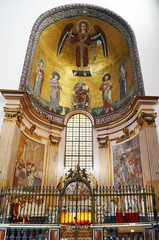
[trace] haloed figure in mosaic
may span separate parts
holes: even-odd
[[[126,65],[124,62],[120,64],[119,69],[120,74],[119,78],[120,90],[120,100],[123,100],[127,95],[127,76]]]
[[[44,60],[41,58],[39,58],[38,67],[36,69],[36,75],[34,87],[34,93],[36,96],[40,96],[41,94],[42,86],[44,79],[44,69],[43,71],[44,67]]]
[[[69,43],[72,44],[70,45],[75,44],[76,48],[75,57],[76,55],[76,63],[77,71],[74,71],[74,75],[78,74],[78,70],[83,70],[84,75],[77,75],[79,76],[86,76],[86,70],[88,70],[89,63],[89,59],[88,52],[90,47],[94,48],[93,60],[96,60],[96,47],[101,46],[103,49],[103,56],[106,58],[108,55],[107,50],[106,37],[104,32],[100,26],[96,25],[94,25],[94,34],[90,35],[89,32],[91,27],[89,22],[85,19],[81,19],[83,20],[78,21],[76,25],[76,30],[74,33],[72,30],[74,27],[74,23],[70,23],[66,25],[61,35],[58,45],[57,52],[57,56],[59,56],[63,48],[63,46],[67,38],[69,39]],[[92,42],[96,41],[95,42],[95,43]]]
[[[111,81],[110,82],[111,77],[112,76],[108,73],[104,75],[102,79],[103,82],[100,87],[99,90],[102,91],[103,106],[106,113],[110,110],[111,111],[113,111],[112,102],[112,86],[113,88]]]
[[[71,44],[76,43],[76,66],[79,67],[87,67],[89,62],[88,57],[88,47],[91,43],[90,34],[89,36],[88,30],[89,32],[89,27],[88,22],[83,20],[84,21],[80,21],[78,25],[78,32],[70,41]]]
[[[73,106],[74,104],[74,109],[78,107],[81,104],[83,108],[87,109],[89,104],[89,98],[90,96],[88,95],[89,91],[89,87],[85,84],[83,83],[83,79],[79,79],[79,81],[76,85],[75,83],[74,90],[75,92],[74,97],[73,101],[74,99]]]
[[[59,107],[60,95],[60,91],[62,91],[62,89],[59,82],[60,78],[60,76],[58,72],[54,71],[53,73],[52,71],[52,78],[50,80],[50,106],[49,110],[53,110],[55,113]]]

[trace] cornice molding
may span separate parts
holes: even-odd
[[[18,90],[0,90],[5,99],[9,100],[8,101],[4,110],[6,113],[5,120],[10,121],[16,118],[17,122],[20,123],[25,116],[38,127],[38,124],[47,131],[51,132],[52,130],[60,132],[64,129],[65,125],[56,124],[52,121],[42,117],[33,109],[32,103],[26,91]],[[108,124],[104,124],[104,116],[102,125],[94,125],[95,130],[99,133],[98,136],[103,136],[104,137],[113,133],[120,131],[125,128],[131,125],[136,121],[141,126],[141,118],[149,118],[142,115],[142,111],[146,114],[154,114],[154,111],[153,105],[158,103],[159,96],[136,96],[133,101],[127,113],[119,119]],[[70,116],[77,113],[82,113],[86,114],[86,111],[73,111],[68,115]],[[68,116],[65,116],[64,123],[68,118]],[[147,125],[151,126],[149,125],[147,119]],[[152,121],[152,116],[151,119]]]
[[[158,103],[159,96],[136,96],[133,101],[130,107],[128,112],[123,116],[119,119],[115,121],[113,121],[109,123],[108,124],[104,123],[105,117],[103,117],[102,122],[103,120],[103,124],[99,125],[95,125],[94,128],[99,132],[105,131],[119,127],[123,128],[122,125],[124,125],[126,123],[130,124],[131,120],[134,121],[133,118],[136,116],[137,119],[139,117],[139,113],[141,110],[141,108],[143,108],[145,112],[153,112],[154,110],[152,106]],[[149,106],[147,109],[146,106]]]
[[[37,124],[39,124],[45,128],[49,128],[47,129],[52,130],[62,131],[64,127],[64,125],[59,124],[55,124],[51,119],[49,120],[39,115],[34,109],[31,102],[27,92],[26,91],[18,90],[9,90],[3,89],[5,90],[0,90],[0,91],[4,97],[4,98],[8,100],[7,107],[14,110],[16,105],[16,107],[19,105],[19,109],[20,108],[23,115],[24,115],[24,112],[28,117],[28,118]],[[17,101],[15,105],[14,107],[14,100],[18,100],[19,102],[19,104],[17,105]],[[13,100],[13,102],[10,101]],[[55,117],[54,114],[53,117]],[[12,104],[9,104],[10,103]]]

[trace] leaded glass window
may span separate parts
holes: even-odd
[[[79,164],[81,168],[92,168],[93,166],[93,154],[92,127],[92,123],[90,119],[86,116],[82,114],[78,114],[74,115],[69,119],[67,123],[66,134],[66,138],[65,159],[65,167],[69,168],[73,168]]]

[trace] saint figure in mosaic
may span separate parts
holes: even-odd
[[[102,91],[103,106],[106,113],[110,110],[113,111],[112,102],[112,86],[113,88],[111,81],[110,82],[111,77],[112,76],[108,73],[104,75],[102,79],[103,82],[100,87],[99,90]]]
[[[120,90],[120,100],[123,100],[127,95],[127,75],[126,66],[124,62],[120,64],[119,69],[120,74],[119,78]]]
[[[59,107],[60,95],[60,93],[62,90],[61,86],[59,82],[60,78],[60,76],[58,72],[54,71],[53,73],[52,71],[52,78],[50,80],[50,106],[49,110],[53,110],[55,113],[56,111]]]
[[[39,58],[38,67],[37,65],[36,71],[36,75],[34,87],[34,93],[36,96],[40,96],[41,94],[42,86],[44,79],[44,69],[43,71],[44,67],[44,60],[41,58]]]

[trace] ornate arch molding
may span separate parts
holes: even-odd
[[[136,41],[135,36],[133,31],[126,21],[122,18],[113,12],[107,9],[100,7],[92,5],[82,4],[70,4],[72,5],[67,5],[54,8],[42,14],[36,21],[32,29],[29,41],[25,59],[20,83],[19,88],[21,90],[27,90],[27,84],[30,80],[33,63],[34,58],[39,39],[43,31],[50,25],[66,18],[71,18],[81,16],[85,17],[85,16],[99,19],[111,25],[118,30],[120,34],[124,37],[127,42],[129,48],[131,61],[132,65],[132,69],[134,80],[134,95],[145,95],[142,77],[139,59]],[[125,106],[111,113],[107,114],[108,118],[108,123],[119,118],[127,112],[132,101],[130,100]],[[38,114],[43,115],[46,119],[50,113],[42,110],[38,105],[34,104],[33,103],[33,107]],[[101,117],[94,117],[95,125],[101,125]],[[51,115],[55,115],[58,119],[60,117],[62,123],[64,123],[65,116],[58,116],[55,114],[51,113]]]
[[[72,178],[68,180],[67,179],[65,183],[64,184],[64,188],[63,186],[62,193],[60,194],[64,195],[66,189],[69,185],[70,184],[74,182],[81,182],[85,184],[88,188],[89,189],[89,193],[91,196],[92,192],[90,182],[89,180],[85,179],[81,176],[79,175],[81,174],[77,175]]]
[[[94,176],[90,173],[87,173],[85,169],[81,169],[79,165],[78,164],[74,170],[70,169],[65,175],[66,176],[61,177],[61,178],[57,186],[57,187],[61,192],[62,195],[64,195],[65,191],[69,184],[73,183],[74,182],[81,182],[85,184],[88,187],[90,195],[92,193],[92,189],[98,188],[97,187],[98,185],[96,180]]]
[[[74,111],[73,111],[67,114],[64,121],[64,125],[66,125],[69,119],[74,115],[78,114],[82,114],[86,116],[91,120],[93,126],[94,124],[94,119],[90,113],[86,111],[80,110],[76,110]]]

